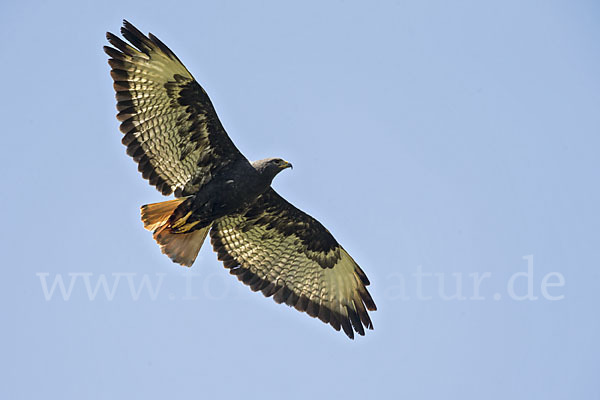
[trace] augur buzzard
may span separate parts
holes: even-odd
[[[105,46],[116,93],[118,118],[127,152],[135,160],[142,175],[164,195],[174,193],[175,199],[141,206],[142,221],[164,253],[177,263],[187,266],[192,265],[208,233],[214,250],[227,269],[252,289],[319,319],[353,338],[353,330],[364,336],[364,327],[374,329],[367,311],[377,309],[366,287],[370,283],[364,272],[321,223],[289,203],[273,190],[271,183],[276,174],[293,165],[279,158],[271,158],[249,162],[234,145],[220,122],[207,94],[173,52],[152,34],[146,36],[125,20],[120,33],[129,43],[108,32],[107,39],[113,47]]]

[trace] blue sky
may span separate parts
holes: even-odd
[[[600,131],[600,8],[596,1],[479,1],[283,2],[14,2],[0,5],[3,144],[0,149],[4,230],[0,230],[4,276],[0,283],[0,304],[3,320],[0,360],[1,398],[37,398],[49,395],[64,398],[254,398],[365,397],[421,399],[531,399],[598,398],[600,360],[598,190]],[[376,329],[352,341],[328,326],[251,291],[227,273],[206,244],[192,269],[180,268],[163,256],[139,220],[139,205],[165,199],[142,179],[120,143],[113,91],[103,47],[107,30],[117,33],[123,17],[168,44],[208,92],[228,133],[249,160],[279,155],[295,164],[273,182],[278,193],[325,224],[368,274],[378,310],[371,315]]]

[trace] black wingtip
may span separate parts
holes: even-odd
[[[116,35],[110,32],[106,32],[106,38],[112,45],[112,43],[115,39],[119,39]]]
[[[125,19],[123,21],[123,25],[121,29],[121,32],[128,31],[138,33],[142,35],[143,35],[134,25]]]

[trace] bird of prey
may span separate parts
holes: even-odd
[[[154,35],[145,35],[125,20],[120,32],[128,43],[108,31],[107,40],[112,46],[105,46],[115,90],[122,141],[144,177],[164,195],[174,194],[175,199],[141,206],[142,221],[164,253],[175,262],[187,266],[192,265],[208,233],[214,250],[227,269],[251,289],[320,319],[337,330],[341,329],[352,339],[355,332],[364,336],[364,328],[374,329],[367,310],[376,310],[376,305],[366,288],[369,284],[368,278],[358,265],[323,225],[282,198],[271,186],[274,176],[293,165],[279,158],[270,158],[249,162],[235,146],[219,120],[208,95],[173,52]]]

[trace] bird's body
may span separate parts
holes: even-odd
[[[174,193],[176,199],[142,206],[142,220],[164,252],[175,262],[188,266],[192,265],[206,237],[210,233],[213,248],[226,268],[252,289],[320,319],[353,338],[353,331],[364,334],[363,326],[372,329],[372,323],[366,310],[375,310],[376,306],[366,288],[369,282],[365,274],[325,227],[315,219],[293,206],[275,192],[271,186],[274,176],[292,165],[279,158],[269,158],[250,163],[237,149],[223,128],[206,93],[169,48],[150,33],[147,37],[125,20],[121,33],[131,44],[108,32],[106,37],[114,47],[106,47],[117,100],[118,118],[128,154],[137,162],[141,175],[165,195]]]
[[[280,167],[276,165],[276,173],[290,165],[279,159],[264,159],[251,164],[243,160],[236,161],[231,167],[217,173],[210,182],[205,185],[195,194],[190,197],[190,201],[178,212],[186,214],[189,210],[191,213],[186,223],[200,222],[191,230],[195,230],[205,227],[217,219],[230,214],[242,213],[255,202],[257,198],[269,188],[273,178],[272,171],[261,167],[270,162],[277,163],[281,162],[285,163]]]

